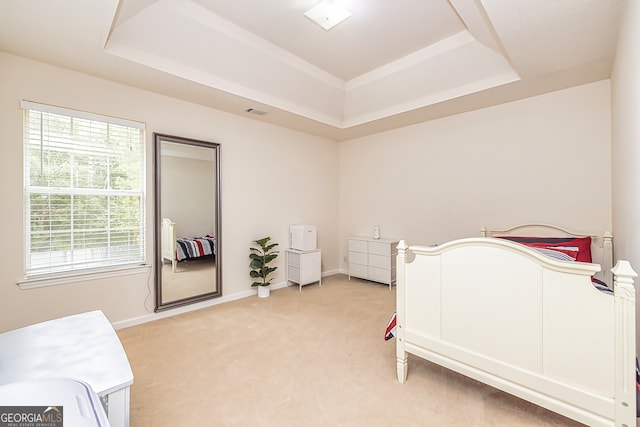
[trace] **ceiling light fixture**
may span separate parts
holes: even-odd
[[[334,0],[324,0],[303,14],[324,29],[329,30],[352,15],[351,12],[338,5]]]

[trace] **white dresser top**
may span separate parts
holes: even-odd
[[[376,242],[391,243],[395,243],[399,242],[399,239],[389,238],[380,238],[376,239],[372,237],[367,237],[357,236],[355,237],[351,237],[348,239],[354,240],[358,240]]]
[[[321,252],[321,249],[316,249],[306,250],[302,250],[290,248],[286,249],[286,251],[291,253],[302,254],[310,253]]]
[[[0,334],[0,384],[36,379],[63,378],[79,379],[89,384],[98,395],[103,396],[133,384],[133,375],[126,354],[116,333],[111,324],[101,311],[92,311],[48,321],[28,326]]]

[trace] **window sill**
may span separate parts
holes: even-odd
[[[17,282],[17,285],[23,290],[81,282],[120,276],[147,273],[151,270],[151,265],[146,264],[142,265],[126,266],[117,268],[89,271],[77,273],[64,273],[53,276],[46,276],[34,278],[26,278]]]

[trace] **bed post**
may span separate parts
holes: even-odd
[[[406,254],[408,246],[404,240],[401,240],[398,245],[397,263],[396,304],[397,305],[396,324],[397,329],[396,338],[397,377],[400,383],[404,383],[407,377],[408,361],[408,356],[405,350],[405,340],[404,342],[405,333],[406,287]]]
[[[613,273],[615,334],[614,338],[615,378],[615,426],[624,427],[631,427],[636,425],[636,399],[635,366],[635,290],[633,283],[637,274],[632,268],[628,261],[619,260],[616,265],[611,271]]]
[[[176,273],[177,265],[177,235],[175,223],[171,222],[170,233],[171,242],[172,256],[172,273]]]
[[[613,248],[612,243],[613,235],[607,230],[603,235],[603,255],[602,264],[603,278],[604,282],[610,286],[613,282],[613,276],[612,272],[613,262]]]

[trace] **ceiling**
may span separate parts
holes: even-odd
[[[609,78],[624,0],[337,0],[353,15],[327,32],[303,15],[320,0],[1,0],[0,5],[0,50],[237,114],[340,141],[594,81]]]

